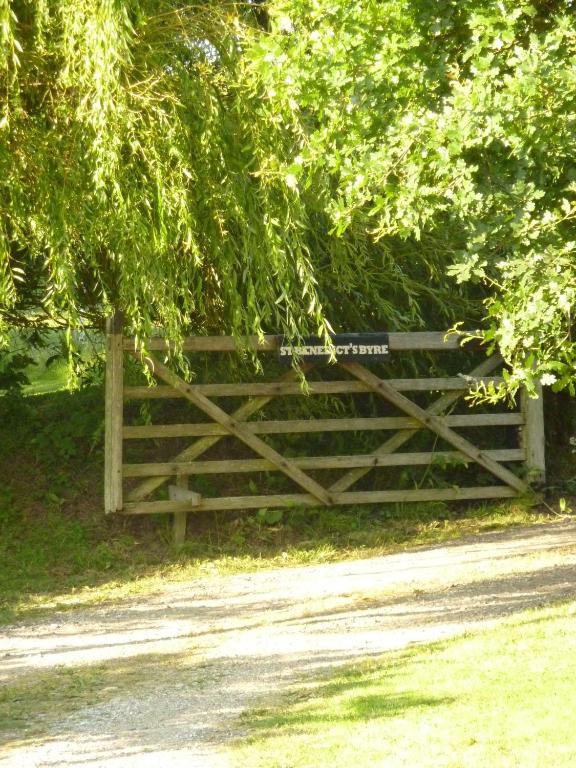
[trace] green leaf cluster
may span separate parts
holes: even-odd
[[[238,335],[375,328],[398,330],[482,325],[486,340],[500,348],[510,364],[509,390],[524,382],[573,387],[576,347],[572,339],[572,308],[575,297],[576,18],[572,0],[448,0],[440,4],[424,0],[270,0],[265,4],[157,0],[1,0],[0,5],[0,327],[58,321],[71,328],[97,322],[114,309],[123,310],[129,330],[142,339],[160,326],[175,343],[186,333],[221,332]]]
[[[320,186],[332,233],[368,232],[390,253],[397,268],[424,261],[431,279],[419,283],[415,302],[451,279],[477,286],[467,295],[481,299],[485,338],[500,347],[512,370],[507,386],[512,389],[525,382],[533,388],[535,381],[574,388],[576,349],[572,336],[572,312],[576,287],[575,233],[576,149],[576,16],[573,1],[451,0],[439,4],[425,0],[274,0],[269,5],[271,28],[269,36],[254,36],[247,52],[270,110],[289,123],[300,141],[294,156],[285,164],[285,173],[302,188]],[[471,302],[459,318],[465,322],[476,316]]]
[[[415,328],[435,317],[440,328],[461,317],[465,291],[439,281],[438,262],[425,255],[416,259],[403,239],[378,243],[361,220],[342,227],[337,220],[339,200],[333,174],[310,166],[309,146],[322,153],[323,144],[292,112],[322,101],[310,91],[309,102],[278,87],[275,96],[262,80],[262,72],[275,72],[275,48],[286,44],[272,6],[272,32],[260,7],[225,2],[183,3],[169,0],[6,0],[0,3],[0,325],[58,322],[74,327],[97,322],[114,309],[123,310],[129,330],[142,339],[160,326],[175,343],[186,333],[223,332],[239,336],[266,331],[296,335],[304,331],[323,332],[329,327],[357,330],[368,327]],[[344,87],[334,69],[329,87]],[[329,103],[316,117],[321,121],[331,116]],[[343,163],[328,152],[327,164]],[[360,191],[352,183],[351,198]]]
[[[264,327],[282,326],[293,331],[302,313],[317,326],[322,326],[314,273],[305,241],[297,234],[303,212],[295,193],[275,174],[262,173],[262,159],[284,143],[282,132],[274,123],[261,124],[254,116],[259,104],[236,81],[240,53],[238,37],[241,26],[254,23],[250,12],[227,3],[181,4],[167,0],[30,2],[19,0],[0,4],[0,303],[4,323],[31,322],[46,315],[74,326],[99,319],[115,308],[123,309],[130,329],[142,337],[159,325],[175,341],[184,333],[218,327],[237,334],[260,333]]]

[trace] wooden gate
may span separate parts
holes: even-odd
[[[512,497],[526,493],[529,480],[544,481],[544,446],[542,400],[522,396],[520,409],[503,412],[450,413],[456,403],[478,382],[500,381],[494,373],[503,365],[499,356],[488,357],[470,371],[449,377],[386,379],[359,363],[340,362],[328,367],[334,372],[336,366],[344,375],[337,380],[309,381],[304,392],[297,372],[290,369],[271,382],[191,384],[172,371],[155,354],[167,348],[163,338],[149,340],[149,355],[144,362],[160,384],[156,387],[123,385],[124,355],[139,357],[133,338],[123,337],[118,320],[110,319],[107,331],[106,424],[105,451],[105,508],[107,513],[139,514],[173,513],[176,539],[183,537],[187,513],[205,510],[236,510],[294,506],[315,506],[440,500],[444,501]],[[492,479],[492,484],[435,488],[352,490],[355,483],[377,468],[428,465],[440,462],[460,461],[480,466]],[[362,394],[370,393],[393,407],[399,415],[277,420],[249,420],[278,398]],[[393,432],[374,449],[361,455],[329,455],[289,457],[262,439],[267,435],[348,431]],[[295,493],[207,496],[189,488],[190,478],[200,475],[232,475],[259,472],[280,472],[299,488]],[[124,400],[182,398],[194,405],[209,421],[199,423],[130,425],[124,423]],[[471,354],[455,335],[428,333],[389,333],[390,354],[423,350],[435,352],[460,350],[463,364]],[[125,440],[194,438],[193,442],[166,461],[122,463]],[[480,427],[516,427],[520,437],[517,447],[482,448],[456,430]],[[185,352],[237,352],[236,341],[230,337],[191,337],[184,341]],[[201,458],[227,436],[237,438],[256,458]],[[400,452],[400,448],[425,429],[450,450]],[[268,336],[261,341],[251,337],[244,346],[265,354],[278,350],[282,337]],[[423,407],[403,392],[441,392]],[[231,412],[219,402],[240,397],[248,398]],[[522,478],[511,470],[509,462],[524,463]],[[317,475],[330,469],[331,482],[321,482]],[[169,498],[158,498],[158,491],[168,483]],[[307,375],[314,366],[308,362],[302,367]],[[126,478],[132,487],[124,493]]]

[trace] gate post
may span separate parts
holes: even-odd
[[[522,430],[522,443],[526,457],[527,479],[530,484],[542,485],[546,480],[545,463],[545,440],[542,385],[537,382],[536,386],[537,398],[531,398],[523,388],[521,395],[521,406],[524,417],[524,426]]]
[[[121,511],[123,507],[122,490],[122,457],[123,403],[123,347],[122,316],[119,311],[106,320],[106,372],[105,395],[105,454],[104,491],[105,513],[109,514]]]
[[[176,549],[180,549],[184,543],[186,537],[187,517],[187,512],[175,512],[173,515],[173,542]],[[176,480],[176,485],[181,488],[188,489],[189,486],[188,477],[184,475],[177,475]]]

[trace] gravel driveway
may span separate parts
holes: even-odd
[[[115,689],[104,703],[87,706],[59,719],[44,736],[6,745],[0,753],[0,768],[220,768],[227,765],[226,743],[239,735],[238,717],[244,710],[274,696],[300,678],[410,644],[444,638],[493,623],[513,613],[576,595],[576,523],[571,521],[487,534],[447,545],[363,560],[278,570],[169,584],[159,593],[94,609],[56,614],[45,620],[5,627],[0,638],[0,684],[35,671],[105,662],[141,664],[144,672],[138,685]],[[150,658],[168,661],[150,665]]]

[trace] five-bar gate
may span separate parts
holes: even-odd
[[[183,539],[187,513],[205,510],[237,510],[294,506],[320,506],[394,502],[467,500],[512,497],[526,493],[529,481],[544,481],[544,446],[542,400],[522,396],[520,409],[503,412],[450,412],[472,385],[496,381],[503,362],[497,355],[485,359],[473,369],[451,377],[386,379],[358,362],[335,362],[342,375],[338,380],[322,381],[309,380],[304,390],[297,370],[289,369],[272,382],[190,383],[175,373],[156,354],[167,349],[164,338],[150,339],[145,363],[160,385],[153,387],[123,385],[124,356],[140,357],[133,338],[123,336],[119,320],[112,318],[107,325],[107,353],[105,465],[105,503],[106,513],[140,514],[165,512],[174,515],[176,541]],[[491,484],[367,490],[354,490],[355,483],[377,468],[425,465],[455,461],[478,465],[492,478]],[[364,394],[368,393],[394,407],[394,415],[276,420],[261,419],[264,408],[277,398]],[[366,454],[288,456],[266,441],[267,435],[371,431],[389,435]],[[260,472],[280,472],[292,481],[298,492],[207,496],[194,489],[193,477],[200,475],[239,475]],[[124,422],[124,400],[179,397],[193,404],[208,420],[193,423],[129,425]],[[390,353],[459,350],[465,365],[468,347],[462,348],[458,336],[437,332],[389,334]],[[190,438],[193,442],[166,461],[124,463],[123,458],[125,440]],[[516,447],[481,448],[460,431],[480,427],[516,427],[521,439]],[[183,344],[187,353],[237,352],[237,342],[231,337],[190,337]],[[247,447],[247,458],[202,458],[219,442],[231,435]],[[437,438],[432,450],[407,452],[399,450],[424,429]],[[244,347],[267,354],[279,349],[280,336],[266,336],[262,341],[254,337],[244,341]],[[441,392],[423,406],[405,393]],[[225,407],[226,398],[247,398],[232,410]],[[520,475],[511,470],[510,463],[523,463],[526,469]],[[170,498],[158,498],[158,491],[168,483]],[[330,482],[323,482],[319,476],[329,469]],[[314,365],[306,362],[301,368],[308,375]],[[438,441],[447,449],[435,450]],[[125,494],[126,479],[131,487]]]

